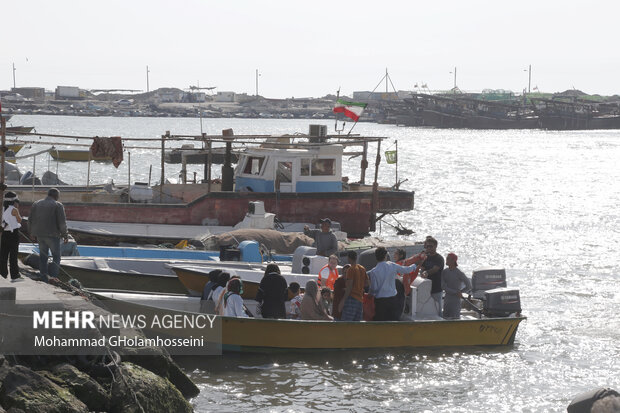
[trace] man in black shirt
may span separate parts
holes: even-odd
[[[432,281],[431,296],[435,300],[438,312],[438,315],[442,315],[443,304],[442,293],[442,285],[441,274],[444,268],[444,258],[439,254],[436,251],[438,243],[436,239],[431,236],[427,236],[425,240],[424,245],[426,256],[426,260],[421,265],[422,269],[420,275],[421,277],[430,279]]]

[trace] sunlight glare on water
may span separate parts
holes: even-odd
[[[193,402],[197,411],[309,411],[548,412],[564,412],[571,399],[580,392],[604,386],[620,390],[620,318],[619,314],[620,248],[620,131],[576,131],[572,132],[435,130],[359,123],[354,132],[391,138],[383,143],[382,152],[399,141],[399,180],[407,179],[401,187],[415,190],[416,210],[396,216],[399,221],[416,232],[408,239],[419,240],[430,233],[439,240],[438,252],[444,255],[453,250],[459,256],[459,267],[470,276],[473,269],[488,266],[506,268],[509,286],[519,288],[526,320],[519,328],[514,347],[501,349],[432,349],[420,351],[355,351],[307,354],[259,355],[233,355],[180,362],[199,385],[201,393]],[[159,137],[168,130],[175,134],[200,132],[198,119],[98,118],[15,116],[14,123],[33,125],[41,132],[92,136]],[[307,132],[309,124],[332,121],[205,119],[205,131],[212,135],[231,127],[237,133],[273,134]],[[149,165],[153,165],[153,181],[159,179],[160,153],[156,142],[151,149],[132,150],[132,181],[147,181]],[[127,182],[127,162],[115,170],[111,165],[93,164],[91,182]],[[84,184],[85,168],[83,164],[60,164],[60,178],[73,184]],[[394,166],[381,163],[380,184],[393,185],[395,177]],[[344,174],[357,181],[359,158],[343,161]],[[166,165],[166,177],[177,178],[181,165]],[[31,168],[32,159],[17,162],[23,173]],[[383,224],[381,236],[396,238],[389,226]],[[47,167],[47,159],[38,158],[37,172]],[[202,166],[190,168],[202,178]],[[374,153],[369,163],[374,166]]]

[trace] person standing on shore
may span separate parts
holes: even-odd
[[[29,231],[34,241],[38,241],[40,258],[40,265],[39,269],[43,281],[47,282],[51,279],[57,280],[61,258],[60,243],[61,237],[66,244],[68,241],[68,233],[64,206],[58,201],[60,193],[57,188],[50,188],[46,198],[35,202],[32,206],[28,219],[29,223]],[[50,252],[53,258],[53,264],[48,267],[48,260]]]
[[[331,220],[328,218],[320,219],[321,229],[310,229],[306,224],[304,227],[304,234],[314,239],[315,240],[316,254],[317,255],[328,257],[338,251],[338,242],[336,236],[331,229]]]
[[[18,263],[19,235],[19,229],[21,226],[22,218],[16,206],[20,203],[17,196],[14,192],[8,191],[4,197],[2,219],[2,232],[0,248],[0,275],[6,279],[9,272],[8,264],[10,263],[11,282],[24,280],[20,275]]]

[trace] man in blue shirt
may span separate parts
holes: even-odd
[[[373,269],[368,272],[370,279],[370,288],[369,293],[375,297],[375,314],[374,321],[396,321],[400,320],[402,309],[398,304],[396,286],[395,281],[399,273],[406,274],[415,271],[417,265],[402,266],[390,261],[386,261],[387,257],[387,250],[383,247],[378,247],[375,251],[375,256],[378,263]]]

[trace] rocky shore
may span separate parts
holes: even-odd
[[[120,352],[109,352],[107,356],[26,355],[0,354],[0,412],[20,413],[71,412],[189,412],[194,410],[188,400],[198,395],[199,390],[163,349],[150,347],[146,355],[142,348],[140,354],[127,348]],[[100,313],[102,309],[76,291],[69,291],[27,278],[18,284],[0,278],[0,294],[4,300],[17,292],[17,301],[26,297],[32,301],[42,296],[42,302],[50,303],[50,296],[56,298],[55,309],[60,304],[64,310],[87,309]],[[7,327],[10,315],[1,314],[0,321],[3,336],[7,337],[11,332]],[[22,275],[29,274],[28,270],[22,269]],[[136,330],[133,334],[142,334]]]

